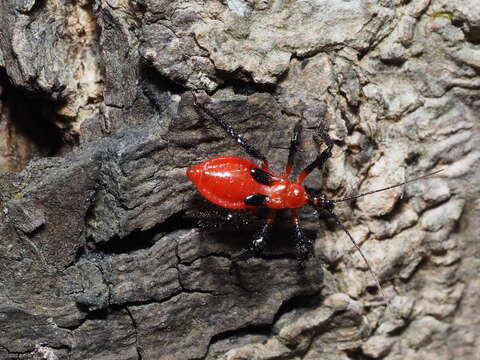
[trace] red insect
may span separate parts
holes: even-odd
[[[308,203],[308,195],[299,181],[290,181],[288,171],[279,177],[266,169],[264,171],[251,161],[236,156],[219,156],[193,166],[187,171],[187,175],[197,187],[200,193],[210,201],[222,207],[230,209],[245,209],[261,205],[273,209],[298,208]]]
[[[318,134],[327,147],[302,171],[296,179],[290,179],[294,157],[300,142],[301,125],[300,120],[295,126],[290,146],[287,164],[283,174],[277,175],[270,170],[267,160],[256,148],[249,144],[233,129],[222,119],[216,116],[202,104],[198,103],[194,94],[194,102],[199,110],[213,119],[244,148],[247,154],[260,161],[260,166],[249,160],[234,156],[220,156],[209,159],[195,165],[187,170],[187,175],[197,188],[201,195],[211,202],[224,208],[231,209],[268,208],[269,212],[266,222],[255,236],[251,246],[247,251],[251,256],[260,253],[264,247],[277,210],[282,209],[290,209],[295,231],[295,236],[297,255],[302,261],[312,253],[313,248],[311,240],[305,236],[299,224],[299,220],[296,209],[308,204],[318,211],[328,213],[346,233],[362,257],[382,294],[382,289],[365,256],[348,231],[333,212],[335,203],[355,199],[359,197],[400,186],[433,175],[439,171],[384,188],[349,197],[343,199],[329,200],[322,194],[308,194],[302,184],[306,177],[316,168],[321,169],[326,161],[332,154],[333,142],[327,134],[319,130]]]

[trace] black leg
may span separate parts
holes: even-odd
[[[322,168],[327,159],[332,156],[332,149],[334,144],[329,135],[319,128],[318,135],[326,145],[328,147],[320,153],[313,162],[306,167],[300,174],[297,181],[301,184],[305,178],[316,168]]]
[[[244,250],[237,256],[235,260],[242,260],[247,259],[253,256],[257,256],[261,254],[265,247],[268,240],[270,231],[276,214],[276,210],[270,209],[266,222],[262,226],[256,233],[252,242],[250,248]]]
[[[294,128],[290,145],[288,159],[285,170],[285,176],[289,176],[291,173],[293,168],[294,158],[298,148],[300,144],[300,139],[302,128],[301,124],[301,120],[299,121],[298,121]]]
[[[239,230],[250,222],[250,218],[244,212],[236,212],[226,209],[218,208],[194,212],[189,212],[184,218],[186,222],[191,222],[203,230],[210,231],[224,228],[228,229]]]
[[[260,161],[263,169],[268,169],[268,162],[266,158],[257,148],[250,144],[239,134],[223,119],[217,116],[211,111],[202,104],[198,102],[196,95],[192,92],[195,106],[202,111],[201,112],[207,115],[220,125],[239,145],[243,147],[247,154]]]
[[[309,256],[313,254],[313,245],[311,240],[307,237],[306,237],[301,228],[299,222],[299,218],[296,209],[291,209],[292,219],[294,226],[294,230],[296,251],[297,257],[300,261],[304,261],[308,259]]]

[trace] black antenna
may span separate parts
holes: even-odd
[[[387,187],[371,191],[357,195],[341,199],[331,200],[330,201],[330,202],[335,203],[352,200],[371,194],[387,190],[404,185],[409,183],[429,177],[443,171],[443,169],[441,169],[434,172],[415,178],[408,180],[404,182],[400,183]]]
[[[373,271],[366,257],[359,246],[355,241],[349,232],[343,224],[339,219],[333,212],[329,211],[328,212],[333,218],[336,224],[341,227],[348,236],[351,241],[356,249],[358,251],[366,265],[367,265],[369,272],[374,280],[379,291],[386,302],[388,308],[388,302],[382,287],[376,275]]]

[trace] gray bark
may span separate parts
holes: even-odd
[[[0,317],[0,359],[368,359],[477,359],[479,350],[480,248],[476,220],[479,216],[480,7],[476,0],[228,1],[175,0],[103,1],[1,1],[0,6]],[[301,265],[296,259],[288,216],[279,216],[268,247],[261,257],[233,263],[232,258],[248,245],[258,222],[206,231],[193,225],[189,219],[208,207],[185,175],[186,169],[195,163],[221,154],[246,155],[212,120],[200,117],[193,105],[191,90],[208,92],[211,109],[267,154],[274,170],[281,172],[287,156],[291,129],[301,117],[305,128],[295,169],[297,173],[316,156],[318,148],[313,136],[318,126],[325,128],[335,141],[334,154],[321,172],[315,171],[305,185],[336,199],[390,185],[443,168],[437,176],[336,206],[336,213],[358,242],[385,289],[386,299],[381,298],[365,265],[344,232],[327,219],[320,222],[312,209],[301,209],[302,225],[315,241],[315,256]],[[321,262],[321,253],[329,259],[330,267]]]

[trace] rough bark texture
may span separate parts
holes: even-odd
[[[480,179],[480,7],[477,0],[283,0],[167,0],[110,1],[0,0],[0,169],[0,355],[0,359],[305,359],[478,359],[480,324],[480,244],[478,234]],[[315,172],[306,183],[310,189],[320,189],[331,198],[339,198],[395,183],[443,167],[438,176],[337,206],[336,212],[361,246],[384,287],[392,311],[388,311],[361,259],[354,251],[345,234],[327,219],[318,224],[316,213],[302,209],[303,226],[315,242],[316,255],[325,254],[331,264],[328,268],[316,257],[301,265],[295,259],[288,218],[280,218],[264,256],[232,264],[232,258],[248,243],[256,226],[202,231],[187,219],[205,206],[184,173],[194,163],[219,154],[246,155],[213,121],[201,118],[192,105],[191,89],[210,94],[210,109],[230,122],[238,131],[268,154],[274,169],[280,170],[286,159],[291,129],[302,116],[305,128],[297,170],[313,159],[317,149],[312,137],[317,126],[326,128],[337,145],[322,174]]]

